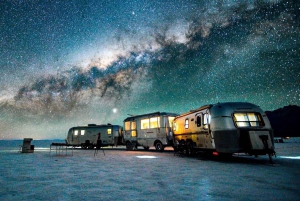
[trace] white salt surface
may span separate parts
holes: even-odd
[[[151,150],[126,151],[122,149],[105,149],[105,157],[101,150],[94,157],[94,151],[77,149],[72,152],[68,151],[68,155],[56,155],[53,151],[49,155],[49,149],[36,147],[34,154],[22,154],[15,150],[0,150],[0,165],[0,200],[125,200],[296,200],[300,199],[299,161],[300,151],[300,143],[276,143],[277,158],[274,158],[275,165],[270,165],[267,156],[261,156],[257,158],[242,155],[226,159],[221,159],[215,156],[211,157],[198,156],[194,157],[185,157],[175,156],[171,150],[161,153]]]

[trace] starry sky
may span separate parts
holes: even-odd
[[[288,105],[300,105],[300,2],[296,0],[210,0],[90,0],[0,0],[0,139],[20,139],[26,137],[37,139],[64,139],[70,127],[93,123],[100,124],[111,123],[121,125],[128,114],[140,114],[161,111],[183,113],[207,104],[229,101],[247,101],[258,105],[264,110],[273,110]]]

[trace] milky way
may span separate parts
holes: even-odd
[[[121,125],[127,114],[139,114],[157,111],[165,111],[180,113],[208,104],[227,101],[245,101],[257,104],[264,110],[272,110],[288,105],[300,105],[300,3],[296,1],[261,0],[257,1],[246,0],[242,1],[127,1],[53,1],[49,2],[36,0],[26,1],[1,1],[0,36],[0,73],[1,77],[0,102],[0,139],[11,139],[31,137],[36,139],[55,138],[64,139],[69,127],[91,123],[102,124],[111,123]]]

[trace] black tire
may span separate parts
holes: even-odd
[[[174,146],[173,145],[174,152],[178,152],[179,150],[179,148]]]
[[[155,147],[157,151],[161,151],[161,153],[164,149],[164,148],[163,144],[159,141],[158,140],[155,144]]]
[[[132,146],[131,142],[126,142],[126,149],[127,151],[131,151],[132,150]]]
[[[186,144],[186,155],[189,155],[190,156],[194,154],[193,143],[192,141],[188,141]]]

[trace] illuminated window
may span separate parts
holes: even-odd
[[[157,128],[159,127],[160,123],[160,117],[151,117],[153,118],[142,119],[141,122],[141,129]]]
[[[173,130],[176,131],[177,129],[177,125],[175,121],[173,124]]]
[[[141,122],[141,129],[148,129],[149,127],[149,119],[142,119]]]
[[[205,124],[209,124],[210,122],[210,115],[206,113],[204,115],[203,123]]]
[[[84,135],[85,134],[85,130],[81,130],[81,135]]]
[[[128,122],[125,122],[125,130],[130,130],[130,121],[126,121]]]
[[[75,134],[77,136],[78,134],[78,130],[75,130],[74,132],[74,136]]]
[[[160,124],[159,119],[161,118],[157,117],[154,117],[150,118],[150,128],[158,128],[159,126],[159,122]]]
[[[131,128],[132,130],[136,130],[136,122],[134,121],[132,122],[131,123]]]
[[[168,124],[169,128],[171,126],[173,121],[175,117],[168,117],[168,119],[169,123],[168,121],[169,125]]]
[[[187,119],[185,119],[185,129],[188,129],[189,127],[189,120]]]
[[[259,113],[234,113],[234,121],[237,127],[253,127],[264,126],[264,124],[261,117]]]
[[[208,129],[208,126],[210,122],[211,117],[210,116],[208,113],[205,113],[203,117],[203,121],[204,129]]]
[[[132,137],[136,137],[136,131],[134,129],[132,132],[131,130],[131,135]]]
[[[136,130],[136,122],[135,121],[129,122],[131,121],[127,121],[126,123],[125,121],[125,130],[128,131],[132,130]]]
[[[110,135],[112,131],[110,128],[108,129],[107,130],[107,134]]]

